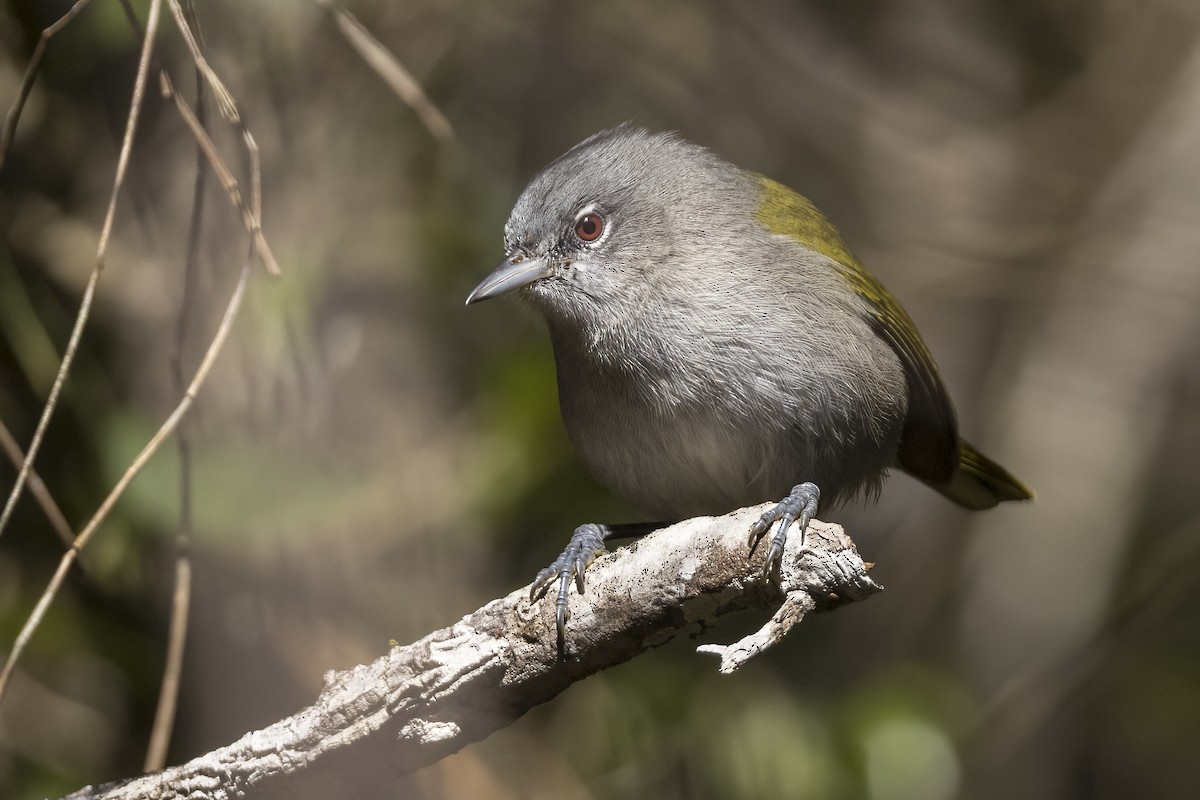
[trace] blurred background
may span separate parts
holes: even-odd
[[[200,24],[210,61],[237,99],[262,152],[265,229],[284,274],[270,280],[257,267],[236,330],[193,411],[194,595],[179,715],[168,761],[176,764],[292,713],[316,698],[323,672],[371,660],[529,582],[580,522],[640,519],[593,481],[570,450],[558,416],[551,351],[539,318],[510,300],[464,309],[465,294],[501,259],[501,230],[511,204],[533,172],[590,133],[626,120],[679,133],[810,195],[919,324],[956,398],[963,434],[1037,488],[1037,502],[973,516],[899,475],[876,505],[822,513],[845,524],[887,592],[804,623],[779,647],[726,678],[685,639],[589,679],[485,741],[397,783],[391,796],[410,798],[1175,798],[1200,786],[1200,190],[1200,9],[1191,0],[982,0],[555,2],[548,0],[363,0],[346,6],[415,75],[457,134],[438,140],[352,49],[325,8],[296,2],[201,3]],[[179,507],[179,456],[169,444],[135,483],[83,556],[23,658],[0,712],[0,797],[37,798],[140,772],[162,671]],[[117,2],[96,0],[52,42],[0,177],[0,419],[25,446],[54,377],[95,254],[136,68],[138,43]],[[174,405],[171,371],[196,160],[192,136],[151,84],[93,316],[37,467],[77,531]],[[27,491],[0,543],[0,652],[7,652],[64,549]],[[247,246],[239,218],[210,179],[186,363],[193,369],[224,306]],[[11,105],[38,34],[70,6],[60,1],[0,5],[0,105]],[[156,50],[192,102],[196,86],[182,40],[165,9]],[[231,165],[241,164],[237,133],[214,120],[214,137]],[[0,460],[0,490],[7,494],[17,470]],[[710,632],[710,640],[732,641],[737,626]]]

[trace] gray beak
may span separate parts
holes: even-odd
[[[553,271],[553,265],[541,258],[533,258],[515,262],[507,261],[503,263],[486,277],[468,296],[466,303],[467,305],[501,295],[550,276]]]

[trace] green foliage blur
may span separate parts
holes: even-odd
[[[463,308],[467,291],[501,259],[501,230],[510,205],[533,172],[589,133],[627,120],[680,133],[810,196],[915,317],[955,394],[963,433],[1038,489],[1036,503],[971,516],[903,477],[892,480],[878,505],[822,513],[845,524],[887,592],[804,623],[779,647],[729,678],[685,640],[575,686],[505,730],[395,785],[395,798],[1180,798],[1200,786],[1200,490],[1200,149],[1200,8],[1184,0],[984,0],[556,2],[549,0],[363,0],[346,6],[413,74],[458,133],[441,143],[352,49],[318,3],[198,3],[207,58],[236,98],[262,153],[265,230],[284,274],[272,280],[257,269],[233,336],[186,423],[192,449],[194,593],[182,695],[169,761],[177,764],[291,713],[315,699],[323,672],[370,660],[529,582],[581,522],[640,519],[583,471],[559,423],[552,353],[539,320],[511,299]],[[180,457],[170,442],[131,487],[84,555],[27,651],[0,711],[0,798],[37,798],[140,772],[161,677],[180,502]],[[118,2],[95,0],[50,44],[0,176],[0,419],[24,447],[32,436],[93,266],[140,47]],[[196,166],[193,138],[152,81],[93,314],[36,467],[77,531],[179,400],[171,375]],[[240,220],[210,173],[184,362],[190,373],[210,340],[248,247]],[[7,653],[64,550],[27,491],[0,542],[0,654]],[[59,0],[0,5],[0,107],[12,104],[38,35],[71,5]],[[155,52],[193,106],[196,83],[180,36],[164,11]],[[208,107],[220,151],[247,187],[239,139]],[[0,491],[7,495],[17,468],[0,458]],[[737,623],[702,638],[732,642]]]

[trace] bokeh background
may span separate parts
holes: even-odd
[[[415,75],[458,134],[438,141],[347,44],[327,11],[312,2],[201,3],[200,19],[210,61],[237,98],[262,151],[266,232],[285,274],[274,281],[257,271],[232,340],[194,409],[195,587],[181,705],[169,761],[176,764],[293,712],[316,697],[323,672],[370,660],[528,582],[580,522],[639,519],[590,478],[570,450],[558,418],[551,352],[540,320],[511,300],[464,309],[466,292],[501,258],[501,228],[514,198],[535,170],[588,134],[626,120],[677,132],[806,193],[835,221],[858,256],[903,300],[942,365],[966,435],[1037,488],[1037,502],[973,516],[899,475],[876,505],[822,514],[845,523],[887,592],[803,623],[784,644],[729,678],[681,641],[581,683],[501,732],[397,784],[390,796],[420,798],[1177,798],[1200,786],[1200,44],[1200,7],[1190,0],[981,0],[554,2],[550,0],[363,0],[347,6]],[[133,486],[85,554],[28,650],[0,712],[0,797],[36,798],[140,772],[161,672],[179,504],[179,457],[168,446]],[[138,42],[116,1],[96,0],[51,45],[0,180],[0,419],[27,444],[63,349],[95,253],[135,71]],[[170,374],[196,155],[174,108],[150,91],[93,318],[37,468],[78,529],[174,404]],[[0,541],[0,652],[7,652],[63,550],[28,496]],[[209,338],[247,247],[225,195],[210,181],[188,364]],[[9,107],[39,31],[66,10],[68,2],[8,2],[0,7],[0,106]],[[190,97],[195,86],[181,38],[164,15],[156,50]],[[213,122],[229,163],[240,164],[237,134]],[[2,462],[0,488],[7,493],[16,469]]]

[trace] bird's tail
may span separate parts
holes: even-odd
[[[959,463],[949,483],[932,487],[956,503],[971,510],[982,510],[991,508],[1004,501],[1031,500],[1034,496],[1033,490],[1003,467],[981,453],[965,440],[960,440]]]

